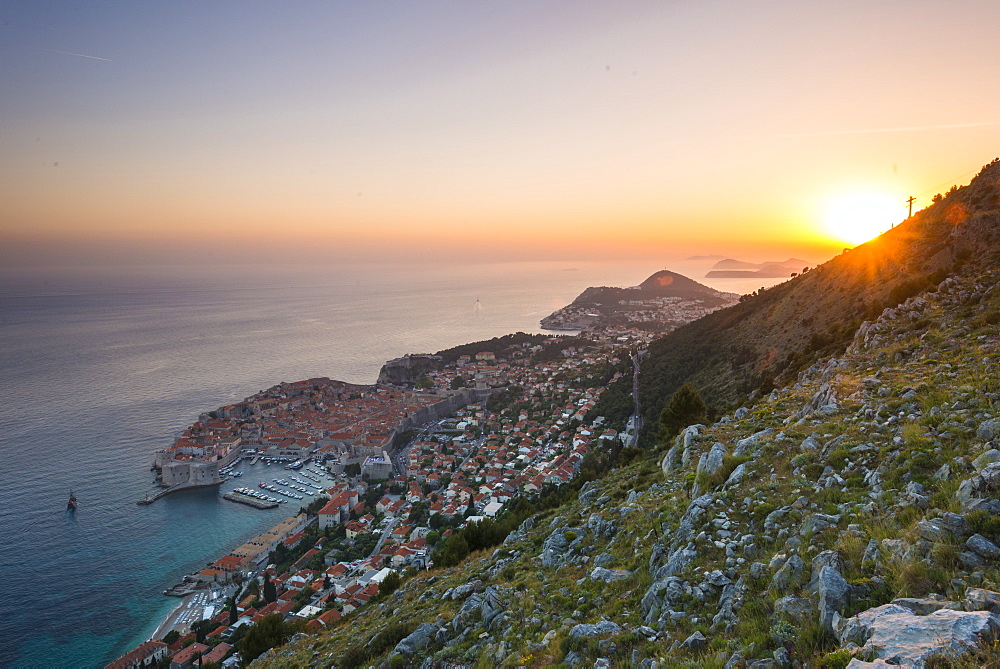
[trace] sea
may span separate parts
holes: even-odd
[[[658,269],[673,269],[720,290],[744,293],[776,281],[702,278],[705,263],[593,262],[552,261],[514,263],[264,267],[177,267],[116,269],[38,270],[0,273],[0,513],[0,575],[0,667],[100,667],[147,639],[178,602],[161,591],[298,510],[294,503],[264,512],[222,500],[225,490],[278,476],[244,462],[244,477],[213,488],[181,492],[144,507],[135,503],[156,490],[150,468],[155,450],[166,446],[201,414],[281,382],[324,376],[355,383],[374,383],[384,361],[410,353],[432,353],[448,347],[519,331],[538,333],[540,318],[572,301],[586,286],[634,286]],[[80,502],[74,514],[65,510],[71,491]]]

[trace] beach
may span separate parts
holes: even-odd
[[[181,602],[164,620],[157,628],[152,637],[153,639],[160,640],[171,631],[175,630],[182,635],[186,634],[190,629],[193,623],[210,616],[206,616],[206,608],[210,607],[214,610],[211,615],[216,615],[224,606],[228,591],[223,589],[212,589],[198,592],[185,596]]]

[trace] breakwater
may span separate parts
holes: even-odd
[[[159,492],[151,497],[147,495],[145,498],[136,502],[139,505],[148,505],[167,495],[183,490],[199,488],[213,487],[222,484],[221,480],[211,483],[181,483],[170,487]]]

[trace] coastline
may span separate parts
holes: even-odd
[[[41,462],[22,450],[8,455],[11,469],[42,472],[58,490],[75,490],[82,503],[74,519],[56,532],[40,532],[36,516],[52,502],[45,479],[26,478],[12,483],[10,504],[5,506],[5,532],[25,538],[24,549],[46,558],[23,567],[13,554],[5,561],[16,589],[37,587],[59,572],[66,580],[46,606],[23,607],[4,621],[3,630],[14,642],[0,651],[0,665],[58,666],[70,656],[76,666],[96,666],[110,661],[151,637],[182,601],[159,594],[183,574],[199,569],[280,520],[281,511],[265,512],[219,500],[211,487],[169,495],[148,506],[136,505],[150,487],[149,458],[163,441],[203,411],[284,378],[311,378],[319,370],[360,383],[373,382],[381,364],[407,350],[433,350],[519,331],[538,333],[537,319],[523,303],[537,304],[538,316],[573,275],[560,273],[558,262],[552,271],[518,269],[518,284],[498,282],[480,267],[449,288],[406,274],[405,296],[416,287],[427,288],[418,305],[398,304],[392,276],[380,271],[377,285],[355,279],[330,287],[327,275],[298,289],[295,302],[286,301],[289,280],[261,285],[255,291],[230,290],[237,283],[211,282],[210,290],[170,291],[171,285],[133,286],[134,291],[117,291],[114,275],[93,288],[101,309],[124,316],[111,327],[105,313],[82,310],[90,301],[40,299],[11,310],[12,340],[33,364],[5,367],[5,377],[17,386],[36,376],[44,391],[28,405],[31,419],[16,422],[8,436],[18,440],[38,438],[51,457]],[[168,344],[169,355],[191,362],[182,369],[167,368],[162,379],[154,375],[159,361],[147,347],[118,347],[128,337]],[[486,307],[481,315],[442,324],[439,310],[473,302],[478,296]],[[327,328],[291,328],[304,313],[336,325],[337,352],[332,360]],[[105,378],[103,364],[113,352],[119,363],[148,373]],[[403,320],[417,339],[403,347],[390,333]],[[270,323],[270,327],[247,331],[241,318],[250,312]],[[246,365],[243,348],[274,352],[256,365]],[[168,306],[186,320],[147,320]],[[94,596],[119,605],[112,614],[91,604]],[[71,426],[55,418],[75,410],[81,415]],[[177,332],[212,332],[211,338],[189,338]],[[80,379],[80,387],[55,382],[68,376]],[[52,355],[52,350],[81,352],[66,359]],[[94,566],[115,565],[95,580]],[[50,606],[59,610],[59,616],[42,616]],[[135,472],[123,483],[122,471]],[[39,322],[46,336],[35,335]],[[448,278],[457,271],[445,267]]]
[[[150,638],[160,640],[174,630],[183,635],[189,632],[194,620],[201,619],[205,606],[209,603],[204,601],[204,595],[199,600],[196,592],[183,597],[182,601],[166,614],[161,620]],[[572,336],[581,334],[581,328],[568,325],[556,327],[541,325],[541,334],[554,333],[564,336]],[[148,501],[151,502],[169,493],[183,489],[199,487],[215,487],[218,483],[203,485],[186,483],[177,485],[169,489],[162,491]],[[147,504],[147,500],[140,500],[138,504]],[[341,380],[337,383],[349,383]],[[227,499],[232,499],[227,496],[222,496]]]
[[[181,618],[192,609],[194,608],[195,594],[193,593],[184,597],[180,604],[175,607],[157,627],[150,639],[160,640],[172,630],[176,630],[183,635],[186,625],[181,622]]]

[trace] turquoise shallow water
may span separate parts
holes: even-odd
[[[160,591],[283,518],[288,509],[261,512],[220,499],[226,488],[188,491],[142,507],[134,503],[152,489],[151,455],[204,411],[237,400],[276,383],[321,376],[362,383],[373,383],[384,360],[411,352],[427,352],[517,331],[538,332],[538,319],[567,303],[589,285],[636,285],[659,267],[625,264],[515,263],[477,266],[235,271],[145,271],[141,273],[47,273],[0,277],[0,369],[4,398],[0,405],[0,536],[5,537],[0,563],[6,586],[0,605],[0,667],[89,667],[102,665],[147,638],[177,602]],[[64,506],[71,488],[81,502],[77,513],[67,516]],[[261,464],[227,487],[259,481]]]

